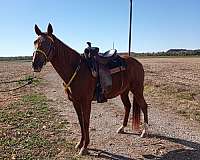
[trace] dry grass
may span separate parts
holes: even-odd
[[[167,109],[174,110],[174,111],[191,119],[200,121],[200,63],[200,58],[150,58],[148,59],[140,59],[144,66],[146,72],[145,87],[145,92],[151,97],[157,97],[162,103],[162,108]],[[161,105],[156,105],[159,106]]]

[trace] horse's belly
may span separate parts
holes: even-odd
[[[128,80],[126,77],[127,76],[122,76],[119,74],[115,75],[114,74],[112,81],[112,86],[111,90],[107,93],[105,94],[106,98],[110,99],[116,97],[129,89],[129,85]]]

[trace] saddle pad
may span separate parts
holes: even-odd
[[[126,68],[122,66],[118,67],[108,70],[110,71],[110,74],[113,74],[126,70]]]
[[[119,67],[127,67],[127,65],[124,59],[119,56],[116,57],[116,58],[110,61],[106,64],[106,68],[111,69]]]

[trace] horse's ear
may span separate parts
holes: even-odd
[[[42,33],[38,26],[35,24],[35,32],[38,36],[42,34]]]
[[[53,29],[51,24],[49,23],[47,30],[47,32],[50,36],[53,32]]]

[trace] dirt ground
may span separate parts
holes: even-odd
[[[126,134],[117,134],[116,132],[122,123],[124,113],[123,106],[119,97],[110,100],[106,103],[100,105],[93,101],[92,108],[90,130],[90,135],[91,141],[89,147],[90,156],[88,156],[88,159],[112,159],[116,160],[155,159],[163,160],[172,159],[183,160],[187,159],[196,160],[200,160],[200,125],[199,121],[200,109],[200,58],[140,58],[139,61],[144,65],[145,71],[145,98],[149,106],[149,128],[148,135],[144,138],[140,138],[137,133],[131,130],[130,123],[126,130]],[[45,80],[42,87],[38,88],[51,100],[49,105],[60,111],[60,115],[69,121],[69,134],[65,136],[69,140],[78,142],[80,135],[80,130],[76,114],[72,104],[67,98],[62,85],[62,81],[58,75],[49,64],[42,72],[37,75]],[[30,63],[8,62],[10,63],[0,62],[0,80],[2,81],[15,79],[25,75],[26,74],[31,74]],[[0,105],[5,105],[10,100],[17,96],[17,92],[8,94],[6,93],[0,94]],[[1,86],[1,90],[6,88]]]
[[[31,75],[33,74],[31,69],[30,66],[30,62],[14,61],[7,62],[5,61],[1,61],[0,64],[0,106],[7,105],[13,101],[17,100],[21,94],[23,89],[9,92],[2,92],[4,91],[18,87],[20,85],[16,82],[17,83],[7,83],[5,84],[4,82],[14,81],[18,80],[23,79],[27,76],[25,75]]]

